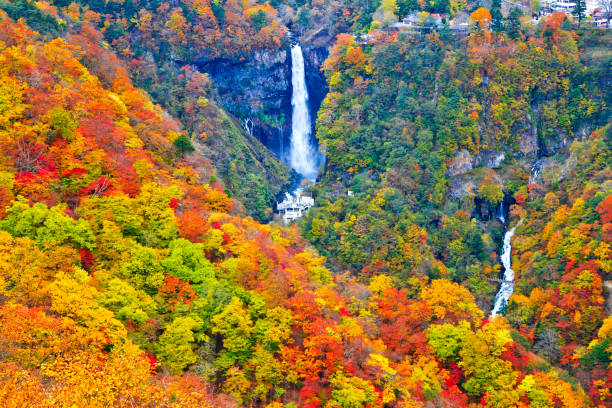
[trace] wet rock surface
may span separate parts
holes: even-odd
[[[291,126],[291,81],[290,58],[288,46],[275,50],[258,51],[241,60],[231,60],[220,58],[215,59],[199,58],[194,62],[200,70],[209,74],[214,84],[215,99],[221,106],[239,119],[247,132],[258,139],[271,150],[280,157],[285,146],[283,142],[287,140]]]
[[[291,96],[292,92],[291,77],[291,63],[290,46],[288,45],[276,50],[257,51],[241,60],[199,57],[194,62],[202,72],[208,73],[214,84],[215,99],[221,107],[233,114],[241,123],[245,131],[259,140],[278,157],[286,159],[288,155],[291,132]],[[328,46],[311,46],[304,48],[304,58],[308,91],[310,96],[309,105],[312,117],[316,119],[316,114],[327,91],[325,78],[320,69],[328,54]]]

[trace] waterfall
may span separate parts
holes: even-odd
[[[536,181],[539,174],[540,168],[540,163],[536,161],[533,165],[531,169],[530,174],[529,182],[530,184],[534,184]]]
[[[301,47],[298,43],[291,47],[292,71],[292,127],[289,162],[291,167],[298,173],[308,180],[313,181],[316,179],[319,163],[319,158],[316,149],[311,142],[311,121],[308,106],[308,93],[306,85],[304,60]]]
[[[491,312],[491,317],[494,317],[499,314],[503,307],[506,306],[510,297],[514,291],[514,272],[511,267],[511,253],[512,249],[511,244],[511,240],[515,232],[516,227],[522,223],[522,220],[514,227],[508,231],[504,214],[503,199],[500,208],[500,214],[498,218],[504,225],[505,229],[501,259],[504,270],[504,275],[503,280],[494,300],[494,306]],[[531,168],[530,174],[529,183],[534,183],[538,176],[541,164],[536,161]]]
[[[504,305],[507,305],[508,300],[514,291],[514,272],[511,268],[511,240],[514,234],[516,227],[515,227],[505,232],[501,258],[502,264],[505,268],[503,280],[494,301],[494,306],[491,312],[491,316],[494,317],[498,315]]]
[[[285,156],[284,149],[284,138],[282,126],[279,126],[279,156],[281,160],[284,160],[284,154]]]
[[[505,221],[504,210],[503,204],[504,206],[503,200],[503,198],[500,204],[499,213],[498,219],[505,225],[506,219]]]
[[[311,128],[312,124],[308,106],[308,94],[305,75],[305,66],[302,51],[298,43],[291,46],[292,72],[292,129],[289,153],[289,165],[306,180],[311,183],[315,182],[321,161],[321,157],[316,147],[312,142]],[[276,209],[285,224],[302,217],[308,209],[314,205],[313,197],[303,195],[304,187],[299,187],[291,193],[286,192],[284,201],[277,203]],[[283,155],[283,146],[281,138],[281,158]]]

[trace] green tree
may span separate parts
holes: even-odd
[[[274,354],[265,350],[260,346],[256,346],[253,357],[250,361],[255,368],[255,379],[257,384],[253,391],[254,396],[264,399],[272,389],[276,389],[277,395],[284,391],[278,387],[285,380],[285,376],[282,370],[282,365],[274,358]]]
[[[462,369],[466,377],[463,387],[469,395],[479,396],[486,392],[489,398],[497,399],[504,395],[512,401],[505,406],[514,406],[518,399],[518,395],[507,395],[512,391],[517,377],[512,368],[511,363],[499,358],[508,343],[513,342],[506,322],[497,318],[463,340],[463,345],[459,353],[460,360],[459,365]],[[491,404],[491,406],[504,406]]]
[[[155,306],[152,298],[142,291],[136,289],[126,282],[117,278],[113,278],[108,283],[105,290],[97,297],[98,303],[115,313],[115,317],[123,321],[131,320],[137,324],[143,323],[155,312]]]
[[[159,356],[163,364],[174,374],[181,374],[184,369],[197,361],[197,356],[194,351],[196,338],[193,333],[203,324],[200,319],[187,316],[183,317],[176,317],[159,338]]]
[[[181,155],[194,151],[194,148],[191,142],[188,137],[182,134],[180,135],[174,139],[173,144],[177,149]]]
[[[359,408],[372,404],[376,401],[377,395],[373,385],[367,381],[358,377],[346,377],[340,370],[330,381],[331,386],[333,387],[331,400],[327,403],[326,407],[333,408],[337,407],[346,408]]]
[[[250,17],[252,25],[254,26],[257,31],[259,31],[267,25],[267,18],[265,13],[263,10],[259,10],[256,12]]]
[[[507,18],[506,19],[506,23],[505,27],[509,37],[516,40],[520,38],[521,34],[521,23],[520,19],[523,14],[519,8],[515,6],[511,10]]]
[[[496,205],[502,201],[504,196],[502,186],[496,183],[495,181],[488,178],[485,178],[478,190],[478,196],[492,204]]]
[[[585,15],[586,9],[586,4],[585,0],[575,0],[576,5],[572,12],[573,15],[577,18],[579,27],[580,27],[582,20],[585,18],[586,14]]]
[[[212,320],[213,325],[212,334],[219,334],[223,336],[223,348],[216,363],[221,368],[229,368],[237,362],[245,363],[250,357],[252,345],[251,336],[253,332],[253,323],[241,300],[237,297],[233,297],[229,303],[225,307],[222,312],[214,316]]]
[[[427,331],[428,342],[438,357],[443,361],[453,360],[458,357],[458,353],[463,346],[463,342],[472,335],[470,328],[469,322],[465,321],[461,321],[455,326],[451,324],[433,325],[430,326]]]
[[[216,18],[219,25],[220,26],[224,25],[225,19],[225,10],[223,4],[223,2],[219,0],[213,0],[210,4],[211,9]]]
[[[163,272],[163,268],[159,260],[159,256],[156,250],[133,243],[132,249],[123,255],[127,258],[119,267],[120,273],[122,277],[129,280],[131,284],[137,288],[142,290],[151,295],[155,295],[160,287],[162,286],[164,277]]]
[[[171,199],[181,199],[182,193],[176,186],[162,187],[155,183],[147,183],[142,185],[140,193],[134,198],[120,194],[109,197],[89,197],[81,202],[78,211],[79,216],[88,221],[95,228],[102,225],[106,219],[112,221],[120,227],[124,236],[133,238],[143,245],[155,247],[165,247],[174,239],[178,237],[178,228],[176,224],[176,217],[173,210],[169,205]]]
[[[491,26],[494,31],[499,32],[503,31],[504,27],[503,22],[503,18],[501,10],[501,0],[493,0],[491,6],[491,10],[492,22]]]
[[[204,256],[204,245],[192,243],[184,239],[178,239],[170,242],[169,247],[171,254],[161,262],[168,274],[190,283],[199,284],[208,280],[214,279],[215,271],[213,264]]]
[[[403,18],[408,15],[411,11],[416,10],[420,10],[420,8],[419,4],[417,0],[397,0],[398,12],[399,18]]]
[[[9,214],[4,220],[0,221],[0,229],[7,231],[17,237],[28,237],[35,241],[41,248],[50,245],[59,245],[74,246],[81,248],[93,249],[95,245],[93,234],[89,225],[85,220],[75,220],[65,214],[66,205],[59,205],[49,208],[40,202],[31,206],[25,198],[20,197],[5,211]]]

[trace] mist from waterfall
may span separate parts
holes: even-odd
[[[304,60],[301,47],[298,43],[291,47],[292,69],[292,127],[289,162],[290,166],[298,173],[310,181],[314,182],[316,178],[320,161],[319,155],[316,148],[311,141],[311,127],[312,125],[308,105],[308,93],[306,85]]]

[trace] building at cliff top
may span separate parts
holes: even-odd
[[[301,195],[300,192],[296,192],[294,196],[287,193],[285,199],[281,202],[277,204],[277,212],[281,217],[285,223],[288,223],[302,217],[308,209],[314,205],[314,199],[311,197]]]

